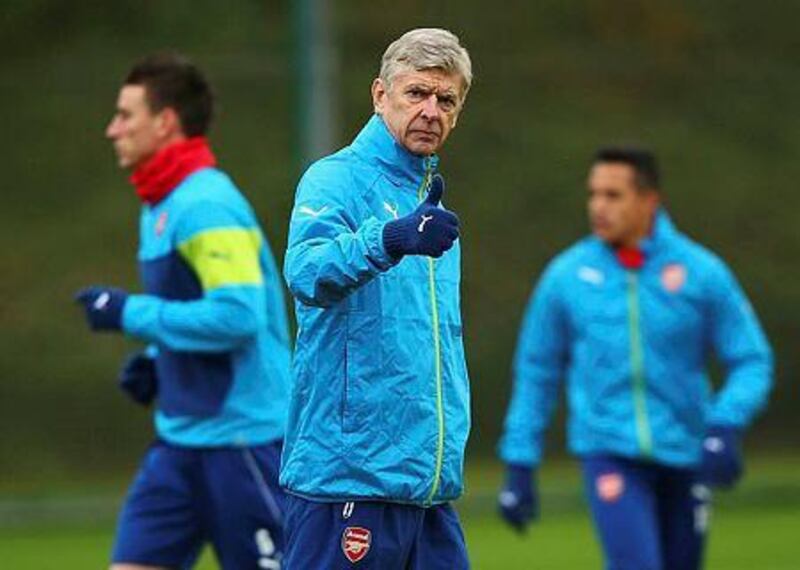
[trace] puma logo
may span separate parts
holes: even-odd
[[[318,210],[315,210],[309,207],[309,206],[299,206],[298,210],[300,213],[307,214],[313,217],[318,217],[328,209],[328,206],[324,206]]]
[[[398,211],[398,206],[391,207],[393,206],[387,202],[384,202],[383,205],[385,210],[392,214],[392,215],[394,219],[398,219],[399,218]]]
[[[422,233],[427,222],[433,219],[433,215],[429,216],[422,215],[421,217],[421,221],[418,227],[418,233]]]
[[[109,304],[111,299],[111,295],[107,292],[102,292],[95,300],[92,307],[96,310],[102,310],[106,309]]]

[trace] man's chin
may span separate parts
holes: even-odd
[[[128,158],[118,152],[115,152],[116,161],[119,168],[127,168],[130,162]]]
[[[613,245],[615,243],[616,239],[612,232],[610,232],[594,228],[593,233],[597,238],[605,242]]]
[[[412,140],[405,147],[413,154],[421,156],[427,156],[435,153],[439,147],[438,140]]]
[[[136,166],[135,161],[127,157],[119,156],[117,158],[117,164],[120,169],[127,170],[134,170]]]

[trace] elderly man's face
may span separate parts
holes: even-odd
[[[385,123],[396,140],[414,155],[431,155],[438,151],[456,124],[458,115],[462,107],[463,83],[461,75],[448,73],[438,69],[430,69],[419,71],[401,71],[394,76],[390,86],[378,77],[372,84],[372,92],[375,111],[382,116]]]

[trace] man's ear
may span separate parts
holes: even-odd
[[[376,114],[381,115],[384,108],[384,104],[385,96],[388,91],[385,84],[381,78],[375,78],[372,84],[371,89],[374,111]]]
[[[170,139],[176,134],[182,134],[182,127],[179,115],[173,107],[166,107],[158,113],[157,122],[157,131],[159,136],[165,139]]]

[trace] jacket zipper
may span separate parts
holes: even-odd
[[[437,420],[437,427],[438,431],[436,457],[433,483],[424,504],[431,505],[439,487],[443,460],[444,444],[444,421],[440,338],[439,329],[439,318],[433,258],[428,257],[428,280],[431,303],[434,354]],[[422,202],[424,190],[429,186],[432,173],[431,163],[428,159],[422,183],[418,191],[418,200]]]
[[[638,288],[638,274],[630,269],[627,273],[627,291],[629,327],[631,372],[637,439],[640,451],[644,456],[648,457],[652,455],[652,435],[647,412],[646,391],[640,321],[640,310]]]

